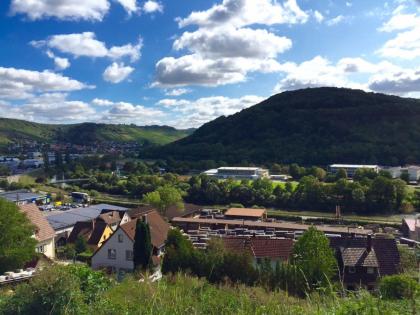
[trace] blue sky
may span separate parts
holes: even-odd
[[[163,124],[183,128],[196,127],[221,115],[229,115],[253,105],[275,93],[307,87],[330,86],[358,88],[370,91],[414,97],[420,97],[420,1],[410,0],[346,0],[316,0],[179,0],[175,1],[113,0],[2,0],[0,6],[0,116],[50,123],[71,123],[87,121],[144,125]]]

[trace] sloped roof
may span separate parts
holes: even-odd
[[[343,262],[344,266],[357,267],[355,266],[372,267],[378,267],[378,263],[375,252],[373,249],[369,251],[365,248],[346,248],[342,247],[340,249]]]
[[[162,246],[165,242],[167,238],[167,234],[169,230],[169,226],[167,222],[161,217],[157,211],[152,210],[142,215],[147,217],[147,222],[149,225],[152,245],[158,248]],[[129,222],[122,225],[119,227],[128,235],[130,239],[134,241],[136,226],[138,219],[134,219]]]
[[[372,248],[375,253],[379,268],[380,275],[390,275],[398,273],[399,269],[400,261],[400,257],[396,241],[395,239],[391,239],[379,237],[372,237]],[[330,237],[330,246],[336,250],[340,250],[341,247],[348,248],[360,248],[367,249],[367,237]]]
[[[97,246],[108,224],[102,221],[95,220],[97,221],[91,221],[77,222],[74,227],[67,240],[70,243],[74,243],[80,235],[81,236],[86,239],[87,243],[91,245]]]
[[[255,218],[262,217],[266,212],[266,210],[264,209],[244,208],[230,208],[225,212],[225,216],[232,216],[251,217],[257,217]]]
[[[55,234],[54,230],[38,208],[35,204],[29,203],[31,204],[20,205],[19,207],[22,212],[24,212],[33,225],[36,227],[35,236],[38,241],[43,241],[54,238]]]
[[[293,249],[293,239],[265,239],[241,237],[225,237],[222,238],[225,248],[232,251],[237,252],[241,252],[245,251],[249,253],[256,258],[266,258],[275,259],[288,260],[291,253]]]
[[[121,220],[120,212],[118,211],[116,211],[112,210],[114,211],[105,212],[101,211],[103,212],[99,215],[98,219],[108,224],[112,224],[120,222]]]

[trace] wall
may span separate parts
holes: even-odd
[[[93,269],[99,269],[104,268],[111,267],[115,268],[117,272],[121,269],[129,270],[133,270],[133,261],[126,261],[126,250],[133,250],[133,241],[120,229],[118,229],[102,246],[93,256],[91,265]],[[116,260],[108,259],[108,258],[108,249],[116,249]],[[122,243],[118,242],[118,235],[123,235],[123,239]]]

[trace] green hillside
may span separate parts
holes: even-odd
[[[393,165],[411,163],[420,163],[420,100],[365,92],[358,90],[331,88],[314,88],[281,93],[273,96],[259,104],[228,117],[220,117],[196,130],[192,135],[163,147],[149,150],[150,157],[168,157],[193,161],[202,160],[224,161],[232,164],[245,162],[256,163],[274,162],[308,164],[328,164],[333,162],[346,163],[377,163]]]
[[[142,127],[134,125],[116,125],[104,124],[86,123],[67,125],[59,125],[41,124],[20,120],[0,118],[0,146],[20,142],[24,140],[34,140],[42,142],[68,142],[76,144],[89,144],[98,143],[106,141],[125,142],[146,142],[159,145],[166,144],[182,138],[190,134],[193,130],[178,130],[174,128],[166,126],[148,126]]]

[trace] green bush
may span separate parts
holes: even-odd
[[[420,286],[416,280],[406,275],[394,275],[392,276],[386,276],[381,280],[379,289],[382,295],[386,299],[413,299],[420,294]]]

